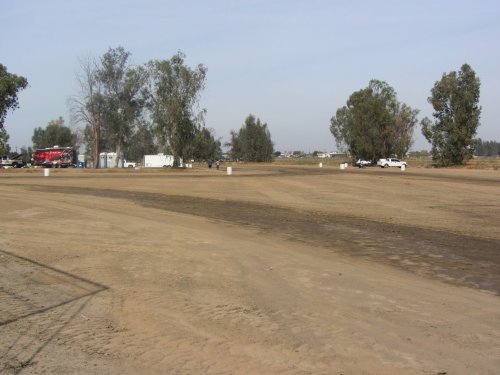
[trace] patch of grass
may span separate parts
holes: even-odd
[[[276,158],[273,163],[277,165],[317,165],[322,162],[324,166],[337,166],[341,163],[348,162],[351,166],[352,162],[348,157],[342,156],[335,158],[321,158],[313,157],[291,158]],[[500,170],[500,158],[496,157],[475,157],[467,162],[465,165],[459,166],[452,166],[447,168],[478,169],[483,169]],[[436,167],[431,157],[421,157],[417,158],[403,158],[411,168],[432,168]]]
[[[341,163],[345,163],[346,162],[350,164],[352,163],[348,157],[342,156],[338,156],[340,157],[328,158],[309,157],[293,158],[276,158],[274,161],[275,164],[280,165],[318,165],[319,163],[323,163],[323,166],[337,166]]]
[[[469,161],[464,165],[452,166],[446,168],[461,169],[487,169],[496,170],[500,169],[500,158],[494,157],[475,157]],[[408,164],[412,167],[417,167],[432,168],[436,167],[431,158],[411,158],[407,159]]]

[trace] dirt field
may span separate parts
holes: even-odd
[[[234,165],[232,174],[200,167],[188,170],[54,170],[45,178],[42,170],[0,170],[0,374],[367,374],[499,374],[500,363],[500,170],[380,169],[376,168],[340,170],[332,167]]]

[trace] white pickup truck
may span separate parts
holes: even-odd
[[[125,159],[123,167],[126,168],[135,168],[137,164],[138,163],[134,162],[127,161]]]
[[[0,156],[0,168],[4,167],[7,168],[11,168],[9,167],[16,168],[20,168],[24,166],[24,163],[22,159],[21,160],[21,155],[16,156],[18,157],[12,158],[11,158],[7,156]]]
[[[406,169],[407,165],[407,163],[406,162],[399,159],[393,158],[382,158],[384,159],[379,159],[377,162],[377,166],[379,166],[382,168],[394,167],[398,167],[400,168],[404,165]]]

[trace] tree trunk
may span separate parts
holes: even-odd
[[[119,166],[120,157],[121,151],[121,141],[119,140],[116,147],[116,153],[115,168],[118,168]]]
[[[100,124],[99,119],[94,118],[92,122],[92,127],[93,147],[93,151],[94,167],[95,169],[99,168],[100,160]]]

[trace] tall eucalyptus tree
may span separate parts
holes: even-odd
[[[174,155],[174,162],[177,166],[180,158],[192,156],[196,135],[203,125],[205,110],[199,107],[200,95],[204,88],[207,69],[201,63],[194,68],[189,67],[185,62],[185,55],[179,52],[167,60],[155,60],[148,63],[150,75],[150,106],[153,121],[163,147]]]
[[[335,116],[331,118],[330,130],[338,145],[345,145],[350,153],[356,157],[363,157],[370,160],[396,155],[400,157],[404,156],[411,146],[414,128],[417,122],[418,110],[413,109],[407,105],[398,101],[395,90],[384,81],[372,80],[367,87],[351,94],[345,106],[338,109]]]
[[[443,166],[463,164],[473,156],[475,138],[479,124],[481,109],[479,105],[480,89],[480,80],[469,64],[463,64],[459,72],[453,71],[442,76],[441,80],[436,82],[431,91],[431,95],[428,99],[434,109],[433,115],[435,119],[434,123],[427,118],[421,121],[423,134],[432,146],[431,153],[436,164]]]
[[[103,92],[106,108],[103,125],[108,144],[115,149],[116,155],[121,155],[124,148],[128,148],[129,142],[146,103],[146,94],[147,72],[145,68],[141,66],[135,67],[131,66],[130,61],[131,54],[122,47],[111,48],[102,56],[100,69],[98,71],[98,78],[102,84]],[[116,158],[116,168],[120,158]]]

